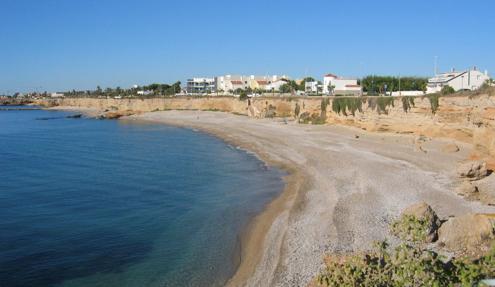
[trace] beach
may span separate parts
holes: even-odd
[[[323,266],[323,256],[328,253],[351,252],[369,249],[374,241],[386,239],[393,240],[388,233],[388,225],[406,206],[423,200],[431,205],[442,218],[473,212],[495,212],[495,207],[484,206],[477,202],[468,201],[452,192],[459,183],[455,175],[455,165],[469,156],[472,146],[449,139],[418,138],[412,134],[372,133],[363,130],[335,125],[303,125],[280,119],[256,119],[219,112],[189,111],[165,111],[133,115],[123,120],[147,121],[197,129],[216,135],[231,144],[253,152],[267,163],[287,171],[285,191],[266,207],[262,213],[254,218],[242,236],[240,265],[236,273],[228,282],[228,286],[306,286]],[[453,145],[459,146],[459,151],[453,152],[446,147]]]

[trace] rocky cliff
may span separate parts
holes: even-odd
[[[72,98],[40,100],[36,103],[45,106],[66,106],[86,108],[92,108],[107,112],[136,113],[169,110],[189,110],[220,111],[260,118],[267,117],[282,117],[297,118],[300,122],[311,123],[329,123],[353,126],[370,131],[414,134],[426,137],[441,137],[454,139],[463,142],[473,144],[476,148],[472,158],[485,158],[491,170],[495,168],[495,95],[494,90],[479,94],[421,97],[398,97],[394,98],[382,97],[345,98],[337,97],[289,97],[283,98],[275,97],[257,98],[244,101],[231,97],[195,97],[135,99],[114,99]]]

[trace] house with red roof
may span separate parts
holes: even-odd
[[[331,73],[324,76],[323,87],[323,93],[331,95],[362,95],[362,87],[358,84],[357,79],[351,78],[347,78],[341,77]]]

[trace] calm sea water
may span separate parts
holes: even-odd
[[[190,130],[159,125],[130,122],[64,118],[68,113],[48,111],[0,111],[0,286],[219,286],[235,271],[239,246],[238,235],[251,217],[259,212],[282,188],[281,172],[267,167],[254,156],[234,148],[211,136]]]

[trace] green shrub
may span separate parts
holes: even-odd
[[[411,107],[415,107],[414,97],[408,96],[404,96],[400,99],[402,100],[403,111],[407,113],[411,108]]]
[[[388,107],[392,106],[393,108],[394,106],[394,98],[385,96],[378,96],[376,97],[368,97],[368,105],[372,110],[376,109],[379,114],[388,114]]]
[[[246,90],[245,92],[245,90],[241,90],[239,94],[239,100],[243,101],[249,98],[248,97]]]
[[[428,235],[431,227],[429,223],[429,219],[419,219],[415,216],[411,215],[403,215],[401,218],[391,223],[391,233],[403,240],[414,242],[424,242]]]
[[[447,85],[445,86],[441,89],[441,93],[442,95],[446,95],[455,93],[455,91],[453,87]]]
[[[437,112],[439,105],[439,95],[437,94],[431,94],[427,96],[429,100],[432,113],[435,114]]]
[[[409,286],[472,286],[481,280],[495,276],[495,247],[489,253],[477,260],[455,259],[446,262],[435,252],[423,249],[420,247],[401,244],[389,253],[387,242],[379,242],[372,252],[360,255],[335,256],[326,259],[326,269],[317,278],[317,283],[321,286]]]
[[[362,112],[362,101],[360,98],[352,97],[335,97],[332,102],[332,109],[335,113],[340,114],[342,113],[343,115],[348,116],[347,112],[350,112],[354,117],[356,112],[357,111]]]

